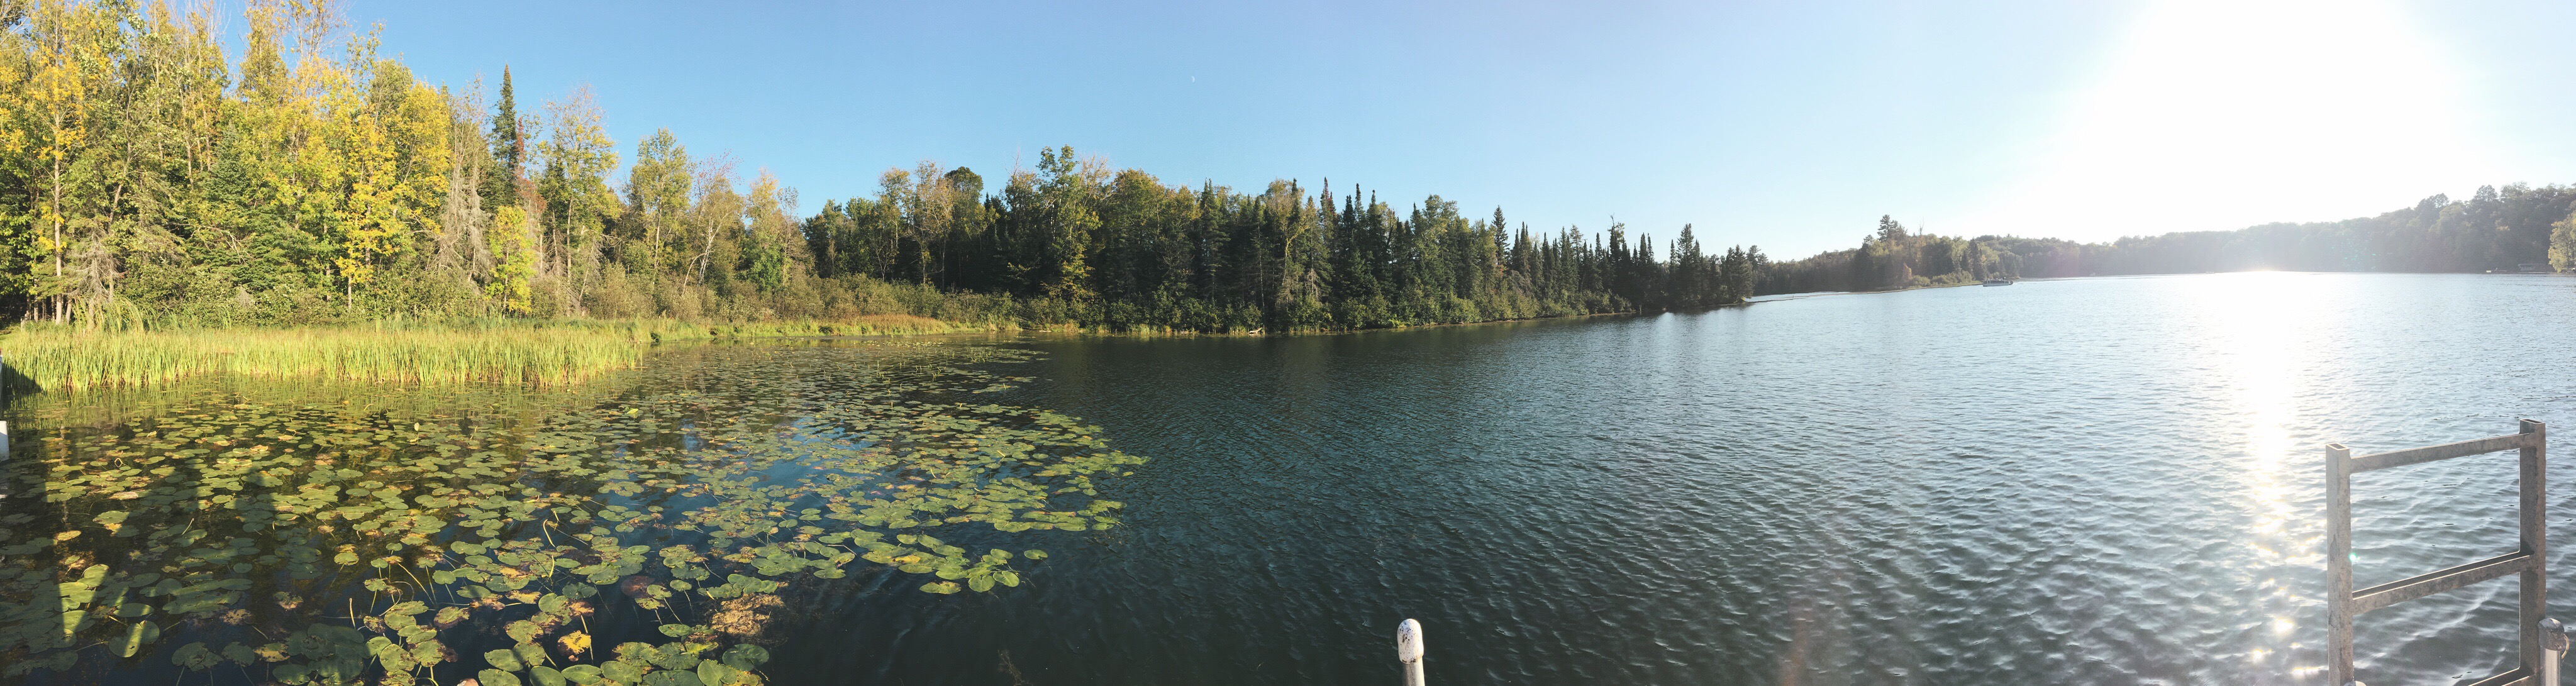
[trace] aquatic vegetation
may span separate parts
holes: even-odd
[[[71,390],[110,386],[160,383],[203,374],[219,373],[248,377],[416,383],[453,383],[475,381],[563,383],[634,365],[652,344],[662,341],[748,337],[923,334],[984,330],[928,318],[905,315],[873,315],[836,322],[791,322],[704,324],[664,320],[535,322],[466,320],[429,324],[281,329],[222,329],[110,332],[54,326],[27,326],[0,338],[0,349],[12,370],[37,388]]]
[[[108,385],[161,383],[201,374],[222,373],[248,377],[336,379],[383,382],[450,383],[465,381],[565,382],[603,371],[631,367],[650,343],[652,331],[602,326],[566,327],[521,326],[462,329],[382,329],[378,328],[228,329],[109,333],[56,327],[26,328],[0,339],[0,348],[12,370],[40,389],[73,390]]]
[[[70,674],[157,659],[190,671],[236,667],[288,685],[475,678],[483,684],[756,684],[783,605],[856,582],[951,594],[1019,586],[1045,552],[1024,547],[1034,531],[1088,531],[1115,526],[1120,503],[1100,497],[1100,483],[1145,460],[1110,449],[1095,429],[1051,410],[995,404],[985,395],[1027,380],[980,370],[1026,354],[983,346],[877,344],[868,346],[737,346],[680,351],[697,363],[644,370],[634,390],[602,401],[597,393],[547,412],[490,411],[480,389],[456,389],[442,411],[398,410],[360,403],[255,403],[235,393],[211,393],[159,415],[96,430],[66,427],[23,438],[0,517],[0,662],[11,677],[41,669]]]

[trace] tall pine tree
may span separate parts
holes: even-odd
[[[514,202],[517,196],[516,187],[523,176],[526,148],[526,133],[516,112],[511,72],[505,64],[495,110],[491,118],[489,140],[492,147],[492,156],[498,168],[486,177],[483,195],[486,206]]]

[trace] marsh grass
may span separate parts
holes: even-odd
[[[631,367],[658,342],[750,337],[931,334],[990,329],[907,315],[873,315],[840,322],[801,322],[710,325],[662,320],[607,321],[587,320],[533,322],[502,320],[467,320],[426,323],[389,322],[355,327],[275,329],[217,329],[111,332],[29,324],[0,337],[0,355],[6,355],[10,386],[22,390],[70,390],[163,383],[201,374],[220,373],[243,377],[439,384],[477,381],[566,383],[603,372]]]

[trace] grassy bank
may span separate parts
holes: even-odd
[[[205,373],[278,378],[321,378],[377,382],[436,383],[480,381],[567,382],[604,371],[632,367],[652,344],[663,341],[741,337],[926,334],[988,329],[910,315],[873,315],[835,322],[704,324],[662,320],[609,321],[587,320],[553,321],[468,320],[431,323],[384,323],[360,326],[275,329],[206,329],[113,332],[29,324],[0,337],[0,350],[17,386],[51,390],[159,383]]]

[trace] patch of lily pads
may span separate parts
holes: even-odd
[[[987,395],[1031,380],[985,371],[1028,354],[992,346],[712,347],[649,363],[624,394],[574,394],[574,405],[496,411],[482,388],[393,410],[379,404],[258,402],[233,392],[205,392],[145,417],[90,427],[22,427],[7,500],[0,508],[0,671],[14,678],[44,669],[77,680],[160,660],[185,671],[238,670],[255,681],[291,684],[450,683],[471,677],[484,686],[761,684],[775,617],[796,598],[868,581],[942,595],[1017,587],[1045,552],[1017,547],[1044,537],[1115,527],[1120,503],[1100,497],[1100,484],[1145,461],[1109,448],[1096,428],[1051,410],[992,403]],[[593,619],[608,609],[651,619],[656,639],[606,645]],[[509,647],[462,655],[460,646],[493,645],[499,635]]]

